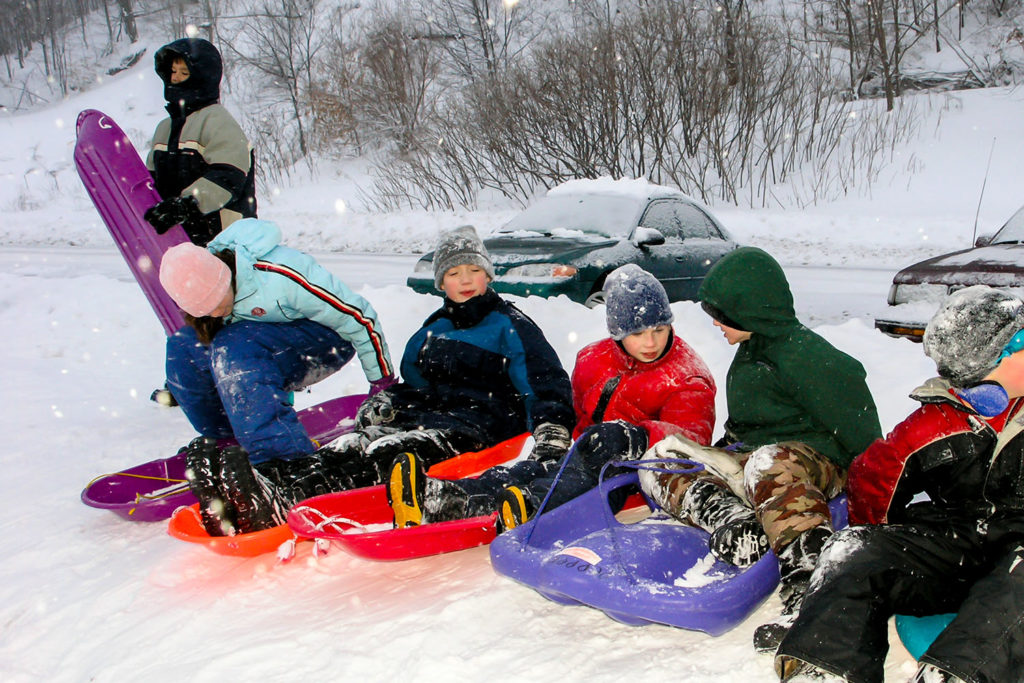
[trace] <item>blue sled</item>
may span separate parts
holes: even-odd
[[[957,613],[948,613],[917,617],[905,615],[895,615],[895,624],[898,636],[907,650],[915,660],[919,660],[938,636],[955,617]]]
[[[708,551],[708,534],[700,529],[683,525],[660,513],[636,524],[622,524],[614,517],[608,503],[609,492],[625,487],[638,488],[638,476],[634,471],[603,482],[601,486],[496,538],[489,551],[495,570],[540,592],[543,596],[562,604],[583,604],[603,611],[611,618],[630,625],[663,624],[719,636],[738,625],[773,592],[779,580],[778,561],[771,551],[752,566],[742,569],[716,560]],[[846,498],[842,495],[830,504],[836,528],[847,525]]]

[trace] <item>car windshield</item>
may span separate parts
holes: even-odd
[[[1021,207],[1003,226],[995,235],[990,244],[1007,243],[1019,243],[1024,242],[1024,207]]]
[[[550,235],[573,231],[609,237],[628,237],[635,227],[640,210],[637,198],[623,196],[579,195],[554,195],[545,197],[526,209],[500,228],[497,233],[504,234],[526,231]]]

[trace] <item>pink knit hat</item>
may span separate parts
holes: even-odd
[[[173,246],[166,251],[161,262],[159,276],[160,283],[182,310],[196,317],[209,316],[224,299],[231,287],[231,272],[226,264],[206,249],[188,242]]]

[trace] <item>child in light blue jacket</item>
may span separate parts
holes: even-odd
[[[288,394],[328,377],[357,355],[374,394],[395,382],[394,367],[374,308],[305,253],[280,245],[281,231],[275,223],[247,217],[232,224],[204,248],[188,243],[169,248],[161,263],[160,282],[181,308],[188,324],[168,339],[166,368],[169,389],[200,436],[189,445],[187,458],[193,489],[217,483],[221,460],[231,455],[217,452],[216,439],[234,437],[251,463],[300,457],[316,450],[290,403]]]

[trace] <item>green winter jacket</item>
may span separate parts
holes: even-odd
[[[742,443],[743,451],[782,441],[803,441],[844,469],[881,434],[876,408],[865,381],[866,373],[861,364],[800,323],[795,315],[791,291],[781,267],[770,255],[759,249],[747,247],[732,251],[711,269],[699,289],[699,299],[724,314],[741,329],[752,333],[752,337],[739,345],[725,382],[729,416],[725,426],[727,440]]]

